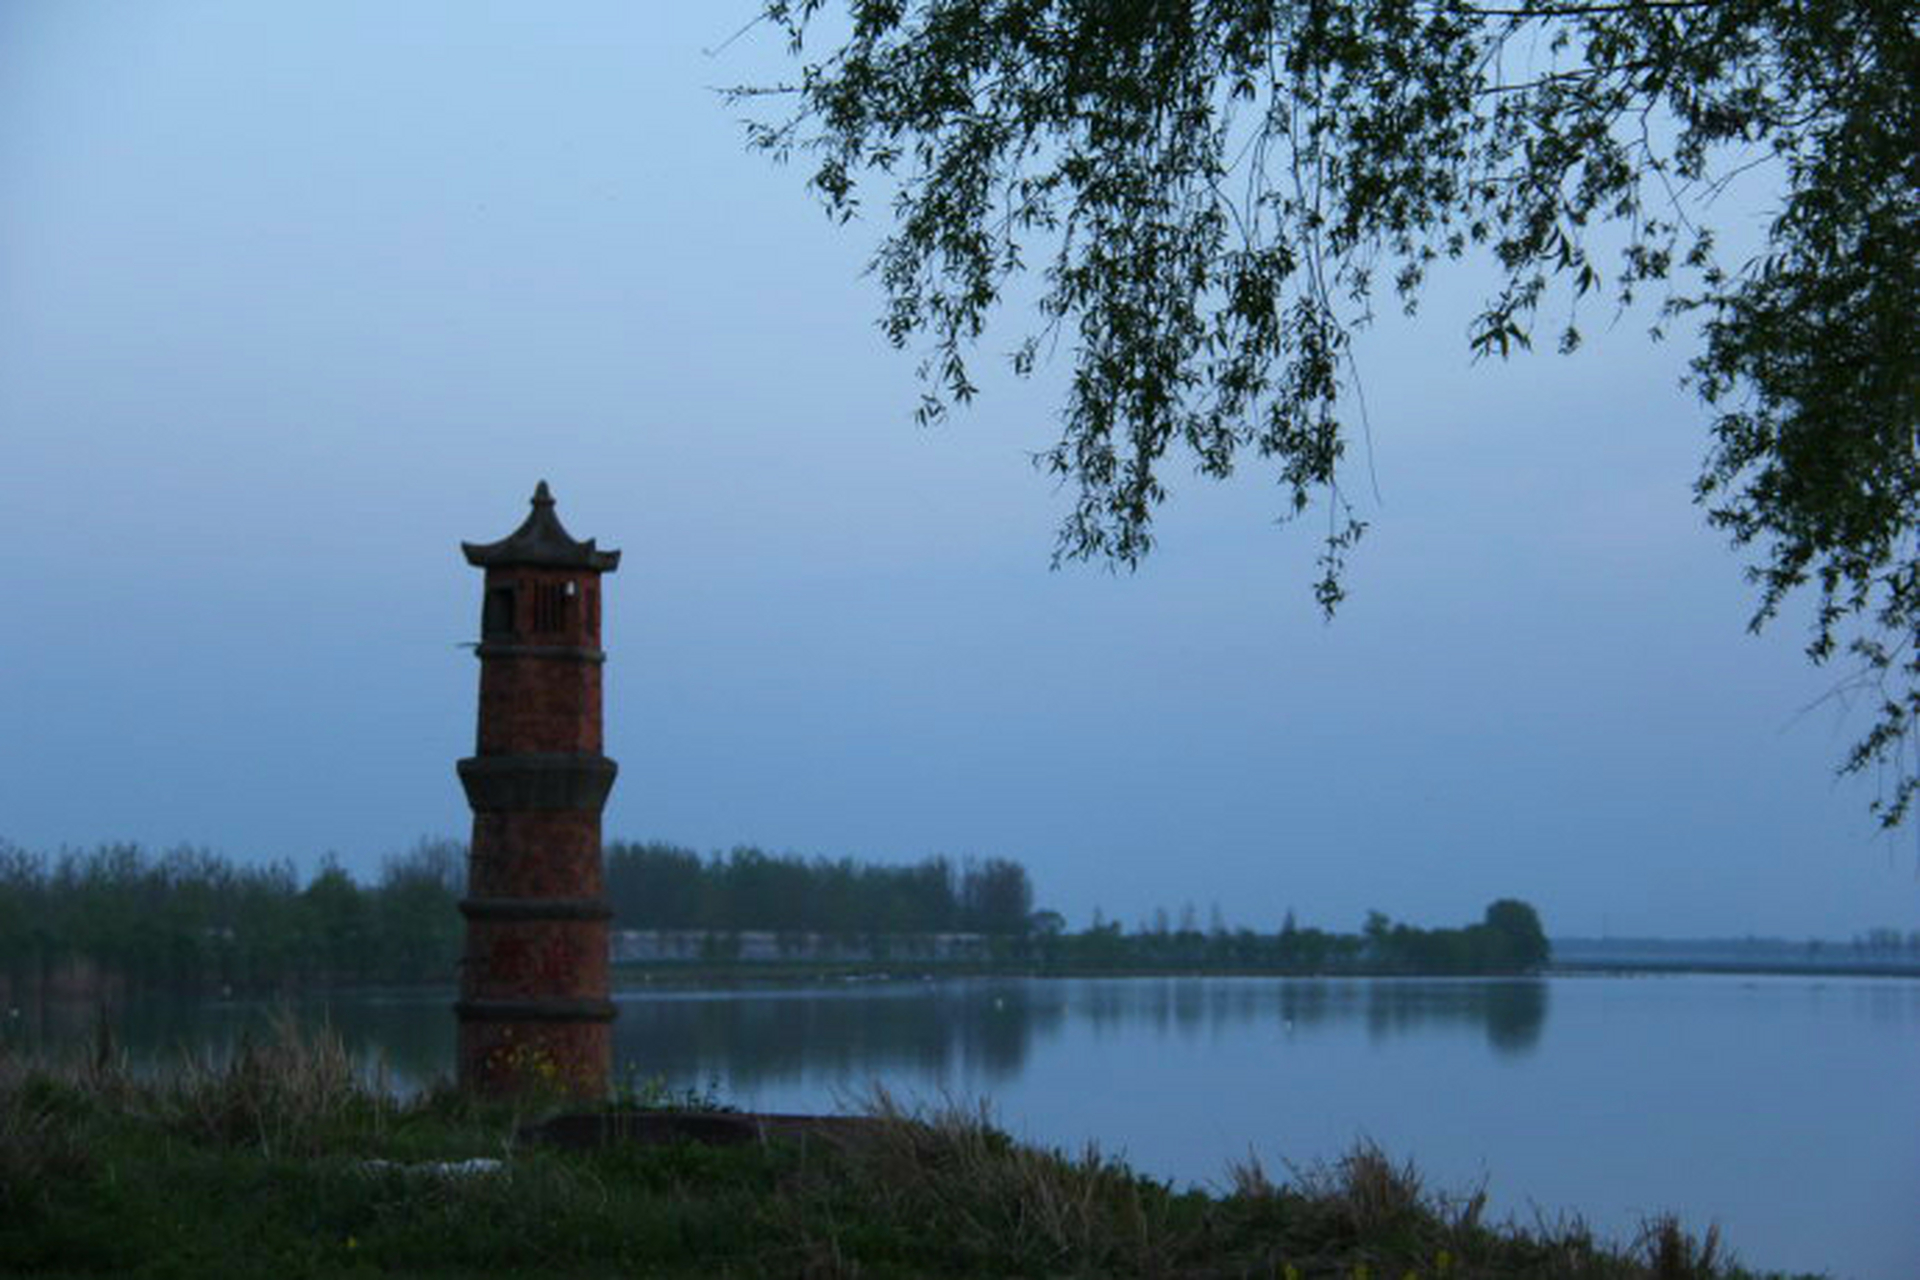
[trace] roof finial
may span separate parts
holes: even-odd
[[[547,482],[543,479],[538,482],[536,490],[531,501],[533,506],[538,507],[544,506],[550,507],[555,504]]]

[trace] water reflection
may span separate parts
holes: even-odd
[[[1490,1046],[1501,1055],[1525,1053],[1537,1044],[1547,1015],[1549,986],[1544,980],[1256,979],[1177,978],[1086,981],[1063,989],[1096,1029],[1116,1031],[1132,1025],[1150,1025],[1160,1036],[1214,1035],[1237,1024],[1276,1022],[1290,1033],[1314,1032],[1349,1023],[1362,1023],[1374,1041],[1450,1027],[1482,1030]]]
[[[1868,1017],[1877,1024],[1920,1024],[1920,983],[1855,984],[1851,990],[1855,1010],[1864,1009]],[[1816,995],[1825,991],[1825,983],[1815,986]]]
[[[1549,1005],[1545,981],[1442,981],[1171,978],[1048,981],[1025,979],[865,985],[849,989],[623,994],[614,1033],[617,1063],[674,1080],[728,1079],[743,1088],[810,1077],[855,1080],[904,1075],[927,1081],[963,1077],[989,1086],[1020,1074],[1036,1042],[1054,1037],[1069,1021],[1084,1020],[1098,1033],[1146,1032],[1158,1039],[1218,1036],[1263,1022],[1302,1035],[1357,1022],[1373,1040],[1431,1033],[1444,1027],[1481,1032],[1496,1054],[1525,1054],[1538,1043]]]
[[[1549,988],[1545,981],[1535,981],[1491,984],[1486,987],[1486,1029],[1489,1042],[1496,1052],[1510,1056],[1522,1055],[1536,1047],[1546,1020]]]
[[[1056,1002],[1035,998],[1034,983],[1010,981],[986,983],[871,984],[828,990],[693,992],[654,996],[621,994],[615,1030],[616,1067],[695,1082],[725,1075],[737,1086],[750,1087],[807,1076],[856,1079],[903,1075],[939,1079],[956,1073],[994,1082],[1020,1072],[1035,1035],[1045,1034],[1063,1014]]]
[[[1453,1022],[1482,1029],[1490,1048],[1504,1056],[1524,1055],[1538,1044],[1547,1013],[1549,986],[1541,980],[1454,984],[1382,982],[1368,986],[1366,1020],[1372,1038],[1422,1033],[1430,1027]]]
[[[144,996],[103,1003],[95,1001],[30,1000],[7,1009],[0,1031],[0,1047],[56,1055],[98,1051],[104,1023],[107,1047],[141,1069],[161,1068],[185,1059],[223,1061],[246,1042],[258,1043],[276,1034],[277,1025],[288,1019],[302,1029],[326,1027],[336,1032],[372,1080],[383,1080],[400,1093],[410,1093],[450,1073],[454,1051],[453,992],[358,993],[338,998],[289,1001],[236,1001]]]
[[[741,1089],[801,1079],[964,1078],[989,1087],[1020,1075],[1037,1043],[1053,1038],[1072,1021],[1086,1022],[1096,1034],[1187,1040],[1233,1034],[1265,1024],[1299,1037],[1358,1024],[1374,1042],[1453,1030],[1481,1033],[1497,1055],[1524,1055],[1538,1044],[1548,1010],[1548,983],[1535,981],[1182,978],[1077,979],[996,979],[848,984],[830,987],[623,992],[615,1025],[616,1068],[683,1084],[724,1078]],[[106,1009],[113,1040],[143,1062],[162,1062],[186,1052],[222,1057],[248,1037],[265,1036],[283,1010],[304,1024],[333,1026],[356,1053],[385,1067],[401,1090],[415,1089],[450,1071],[455,1034],[448,993],[432,992],[317,1000],[289,1005],[251,1002],[136,999]],[[92,1044],[103,1010],[92,1003],[40,1002],[10,1013],[3,1042],[24,1048]],[[1900,1010],[1875,1008],[1875,1017],[1900,1016]]]

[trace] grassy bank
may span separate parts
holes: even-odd
[[[1480,1201],[1428,1195],[1412,1171],[1367,1148],[1281,1186],[1253,1166],[1232,1171],[1228,1193],[1176,1192],[1095,1153],[1069,1156],[1017,1146],[975,1113],[909,1118],[880,1096],[873,1123],[820,1135],[716,1148],[688,1143],[561,1150],[517,1136],[542,1108],[475,1105],[446,1090],[401,1102],[372,1086],[335,1039],[285,1032],[219,1066],[188,1063],[159,1077],[134,1074],[108,1047],[66,1063],[0,1059],[0,1273],[171,1276],[305,1275],[1248,1276],[1353,1280],[1456,1277],[1706,1278],[1744,1275],[1665,1220],[1622,1252],[1599,1246],[1577,1225],[1546,1231],[1485,1224]],[[630,1096],[627,1106],[675,1100]]]

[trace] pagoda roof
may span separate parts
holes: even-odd
[[[617,550],[598,550],[594,538],[576,542],[565,530],[554,511],[555,501],[546,482],[541,480],[531,500],[532,510],[520,526],[506,538],[490,543],[462,542],[462,549],[469,564],[479,567],[532,566],[562,568],[582,568],[609,573],[617,568],[621,552]]]

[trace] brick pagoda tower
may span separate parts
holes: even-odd
[[[477,754],[457,764],[474,817],[467,897],[459,904],[468,924],[457,1006],[460,1087],[490,1095],[549,1088],[597,1099],[608,1090],[611,1061],[608,928],[610,910],[603,896],[601,813],[617,769],[602,753],[600,576],[617,568],[620,553],[573,540],[558,521],[546,482],[536,488],[529,516],[507,539],[487,544],[462,543],[467,562],[485,571],[481,634]]]

